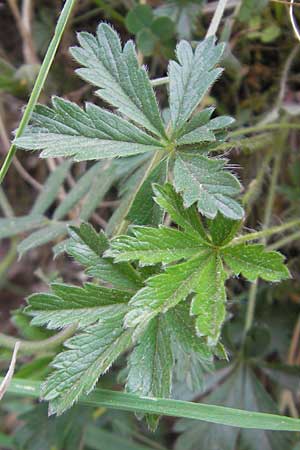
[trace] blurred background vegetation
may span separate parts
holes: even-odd
[[[17,334],[28,339],[42,339],[50,334],[43,329],[29,327],[29,320],[20,310],[29,294],[46,289],[49,280],[63,280],[77,284],[84,279],[76,264],[61,253],[68,225],[88,219],[98,230],[104,229],[111,235],[120,220],[120,205],[124,205],[131,188],[126,182],[128,176],[139,168],[133,164],[118,163],[109,167],[99,163],[87,167],[85,162],[75,164],[59,160],[39,160],[35,154],[19,152],[0,190],[0,284],[1,291],[0,330],[8,334]],[[223,341],[230,354],[230,362],[217,362],[215,371],[207,373],[205,386],[188,386],[179,374],[174,389],[176,398],[190,400],[195,399],[234,407],[299,416],[300,334],[300,240],[299,229],[292,234],[269,241],[269,247],[278,248],[286,255],[293,279],[278,285],[259,283],[257,290],[257,308],[254,327],[249,331],[247,350],[242,363],[236,364],[249,289],[244,280],[235,280],[229,285],[230,315],[223,331]],[[236,118],[235,128],[259,126],[275,123],[297,123],[300,112],[300,47],[294,36],[285,2],[262,0],[229,0],[219,33],[219,39],[228,43],[224,61],[225,73],[205,100],[205,105],[216,104],[218,114],[229,114]],[[69,449],[132,450],[136,449],[217,450],[300,450],[300,436],[281,433],[241,431],[236,429],[167,418],[163,419],[156,433],[152,434],[131,414],[101,409],[93,410],[76,407],[61,418],[47,420],[46,405],[35,405],[32,401],[6,396],[0,407],[0,449],[49,450]],[[92,95],[92,87],[81,81],[74,73],[75,65],[68,51],[69,46],[75,44],[77,30],[94,32],[99,21],[107,21],[115,27],[125,41],[130,38],[136,41],[140,62],[147,66],[151,78],[165,77],[168,58],[174,57],[176,43],[180,38],[198,42],[203,38],[216,7],[217,1],[193,0],[152,0],[137,2],[130,0],[79,0],[74,10],[39,102],[46,104],[52,95],[58,95],[82,105],[85,101],[102,102]],[[53,33],[63,2],[56,0],[0,0],[0,162],[4,159]],[[233,139],[227,147],[240,178],[245,186],[244,199],[248,214],[245,226],[257,230],[263,222],[266,206],[265,201],[271,176],[277,163],[278,173],[274,183],[273,208],[270,225],[277,225],[300,215],[300,175],[299,130],[276,130],[251,135],[240,141]],[[17,369],[17,377],[40,379],[49,373],[48,364],[53,355],[49,353],[22,357]],[[113,371],[101,379],[100,385],[106,387],[121,387],[126,374]],[[11,354],[0,347],[0,369],[4,372],[8,365]],[[156,90],[162,107],[166,102],[166,88],[162,86]],[[295,17],[300,19],[300,7],[295,2]]]

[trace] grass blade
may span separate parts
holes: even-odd
[[[77,0],[66,0],[65,4],[58,20],[54,35],[49,45],[48,49],[36,80],[31,94],[16,134],[16,138],[21,136],[24,130],[30,121],[31,115],[40,95],[47,77],[59,44],[71,13],[76,1]],[[16,151],[16,147],[13,143],[0,170],[0,186],[9,168]]]
[[[219,406],[182,401],[152,398],[139,397],[135,395],[115,391],[100,389],[96,389],[87,397],[82,397],[79,403],[89,406],[110,408],[127,411],[131,411],[143,413],[149,413],[200,420],[213,423],[251,429],[262,429],[278,431],[300,431],[300,420],[283,416],[271,414],[253,412]],[[40,387],[41,383],[35,381],[14,379],[8,389],[8,392],[17,395],[38,398],[40,394]]]

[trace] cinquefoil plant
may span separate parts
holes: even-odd
[[[241,186],[237,178],[226,169],[226,159],[210,156],[225,137],[224,129],[234,121],[226,116],[212,118],[213,108],[199,109],[200,102],[223,70],[217,67],[225,47],[212,37],[200,42],[194,50],[189,43],[182,41],[177,45],[177,60],[169,63],[169,123],[164,124],[146,68],[139,66],[133,42],[129,41],[123,48],[116,32],[106,24],[100,24],[95,37],[85,32],[78,35],[80,47],[71,48],[72,55],[83,67],[76,71],[82,78],[98,87],[96,94],[114,108],[114,112],[88,103],[84,111],[73,103],[56,97],[52,99],[52,107],[38,106],[24,135],[16,139],[16,145],[26,150],[42,150],[41,157],[71,157],[77,161],[131,157],[140,153],[150,154],[134,184],[135,188],[124,215],[135,224],[126,236],[127,223],[123,224],[111,242],[87,224],[70,228],[70,239],[65,242],[65,250],[85,267],[87,275],[93,277],[93,282],[80,287],[56,283],[51,286],[52,292],[31,295],[26,312],[32,316],[32,324],[57,329],[76,324],[77,333],[65,342],[66,349],[56,356],[52,364],[54,370],[43,385],[42,398],[50,402],[50,413],[61,414],[84,394],[88,394],[94,387],[100,375],[105,373],[121,354],[128,353],[127,391],[146,397],[170,397],[172,390],[172,381],[176,367],[186,357],[189,361],[188,371],[191,382],[200,383],[203,371],[211,367],[214,356],[224,357],[227,353],[220,342],[221,328],[226,316],[226,280],[240,274],[253,283],[258,277],[273,282],[290,277],[282,256],[274,251],[266,251],[263,245],[246,243],[259,237],[256,233],[237,237],[244,213],[237,199]],[[156,428],[157,416],[150,415],[146,418],[152,429]],[[166,213],[172,226],[163,225]]]

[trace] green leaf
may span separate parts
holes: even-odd
[[[32,117],[33,127],[29,127],[22,136],[15,141],[16,145],[26,150],[42,150],[41,157],[73,156],[76,161],[111,158],[117,156],[126,156],[156,150],[162,147],[161,143],[132,124],[119,116],[92,104],[86,104],[86,110],[82,110],[74,103],[56,97],[52,98],[53,109],[39,105]]]
[[[207,341],[208,345],[216,345],[219,339],[222,325],[224,321],[226,312],[225,308],[226,296],[224,285],[226,274],[223,267],[221,258],[217,255],[213,254],[210,258],[208,258],[201,272],[199,279],[199,283],[197,287],[197,295],[193,298],[191,308],[191,313],[197,315],[196,324],[196,328],[198,336],[207,336]]]
[[[65,234],[67,230],[68,222],[57,222],[59,223],[54,223],[30,234],[27,238],[20,242],[18,246],[18,251],[21,258],[27,251],[28,251],[39,246],[47,243]]]
[[[73,227],[71,229],[71,233],[72,239],[69,240],[66,245],[66,252],[73,257],[86,268],[86,273],[90,276],[98,278],[103,282],[108,283],[118,289],[126,289],[135,290],[141,287],[141,279],[139,275],[130,265],[125,263],[119,264],[113,264],[112,260],[108,258],[102,258],[101,256],[108,247],[109,246],[107,238],[103,233],[97,234],[90,224],[82,224],[79,228]]]
[[[105,315],[99,323],[88,327],[81,333],[76,335],[64,343],[68,350],[57,355],[52,364],[55,370],[46,381],[43,387],[42,395],[43,399],[49,401],[49,413],[59,415],[72,406],[74,402],[78,400],[81,395],[89,393],[94,387],[100,375],[106,372],[121,353],[125,351],[129,346],[131,342],[131,330],[124,331],[123,326],[124,314],[126,310],[126,305],[122,308],[117,308],[108,315]]]
[[[213,220],[209,221],[209,229],[213,243],[218,246],[222,246],[228,244],[234,237],[241,226],[241,221],[235,221],[223,216],[222,214],[218,213],[216,217]]]
[[[141,327],[145,326],[150,319],[160,313],[164,313],[186,298],[192,291],[195,291],[203,265],[209,255],[209,251],[203,251],[202,254],[186,262],[173,266],[167,267],[164,273],[149,278],[146,282],[146,287],[137,292],[129,302],[130,310],[125,318],[125,326],[130,327],[134,327],[138,325]]]
[[[181,41],[177,46],[176,51],[178,62],[172,61],[169,64],[169,98],[172,126],[175,133],[179,131],[187,121],[197,106],[211,86],[222,73],[222,69],[218,68],[214,68],[221,58],[224,48],[223,44],[215,45],[215,37],[210,37],[199,43],[194,51],[189,43],[185,41]]]
[[[53,220],[60,220],[84,197],[91,187],[93,183],[95,178],[99,179],[100,174],[102,170],[102,163],[97,163],[88,170],[86,172],[76,183],[75,185],[65,197],[58,207],[56,209],[53,215]]]
[[[153,188],[155,195],[154,199],[170,216],[173,221],[184,229],[186,233],[191,234],[195,236],[199,239],[199,234],[203,239],[203,240],[207,241],[207,237],[199,216],[199,215],[194,207],[186,208],[184,207],[182,197],[178,194],[175,191],[171,184],[168,183],[163,186],[161,186],[154,184]]]
[[[204,382],[204,372],[212,369],[213,356],[212,349],[208,347],[206,341],[195,334],[195,318],[190,316],[190,302],[183,302],[168,311],[165,315],[165,321],[167,322],[172,340],[172,344],[175,362],[174,375],[180,382],[185,383],[190,390],[194,392],[202,390]]]
[[[92,184],[88,194],[85,199],[83,204],[79,215],[80,219],[84,221],[89,219],[92,214],[100,205],[105,196],[110,189],[117,178],[116,169],[113,165],[108,165],[108,167],[102,169],[101,173],[92,180]]]
[[[129,212],[127,216],[128,220],[137,225],[157,225],[162,222],[163,212],[157,203],[153,202],[153,193],[152,184],[155,183],[164,184],[167,178],[168,172],[168,164],[167,159],[163,159],[149,175],[137,193]]]
[[[99,407],[112,408],[127,411],[134,411],[138,413],[144,413],[163,414],[168,416],[188,418],[226,425],[233,427],[273,430],[295,431],[299,432],[299,419],[296,419],[280,415],[255,412],[207,404],[165,399],[141,398],[135,395],[111,390],[97,389],[88,397],[84,397],[79,400],[81,404],[94,407]],[[13,379],[7,391],[15,395],[35,398],[39,398],[41,384],[30,380],[23,380]],[[4,378],[0,378],[0,383],[3,379]]]
[[[32,209],[30,214],[34,215],[43,214],[47,211],[48,207],[54,202],[63,182],[67,175],[72,164],[72,161],[65,161],[52,172],[48,178],[43,186],[43,188],[35,202]]]
[[[48,219],[41,215],[31,215],[18,217],[8,218],[4,218],[0,219],[0,239],[3,239],[21,233],[32,230],[32,229],[41,227],[47,223]]]
[[[124,291],[106,288],[95,284],[88,283],[81,287],[73,286],[55,283],[51,285],[52,293],[41,293],[31,295],[28,299],[28,306],[25,311],[33,317],[32,324],[37,326],[46,325],[50,329],[55,329],[76,323],[81,328],[106,318],[113,312],[124,310],[124,303],[128,302],[131,296],[128,292]]]
[[[207,124],[210,120],[211,116],[215,110],[215,107],[208,107],[194,114],[188,122],[183,126],[181,130],[177,135],[179,137],[189,133]]]
[[[137,5],[129,11],[126,17],[125,22],[127,28],[129,32],[135,34],[144,28],[150,27],[153,20],[153,13],[151,7],[148,5]]]
[[[198,450],[200,441],[206,450],[214,450],[217,448],[221,448],[225,450],[232,450],[236,449],[239,441],[239,448],[243,449],[256,450],[260,448],[268,450],[280,450],[284,448],[289,448],[290,438],[286,433],[272,433],[268,431],[254,430],[246,430],[202,423],[196,425],[194,421],[182,420],[177,423],[175,428],[177,432],[184,431],[176,442],[175,450]],[[238,366],[223,383],[218,386],[212,393],[205,398],[204,402],[207,403],[226,405],[226,407],[245,408],[251,411],[254,417],[257,411],[276,412],[277,408],[274,402],[259,381],[251,367],[245,364]]]
[[[132,228],[133,236],[118,236],[112,240],[110,249],[105,254],[114,258],[116,262],[127,261],[132,261],[139,260],[140,265],[149,265],[159,263],[168,263],[193,256],[204,250],[202,241],[191,235],[183,233],[175,229],[161,226],[159,229],[147,227],[136,227]]]
[[[157,43],[157,39],[150,29],[145,28],[145,29],[140,30],[137,34],[136,39],[137,46],[139,50],[144,54],[142,55],[148,56],[152,55],[155,49],[155,47]]]
[[[81,47],[76,47],[71,49],[72,56],[85,68],[77,69],[77,73],[84,79],[100,88],[96,93],[114,107],[118,108],[120,112],[135,122],[156,135],[160,137],[165,135],[163,124],[160,115],[155,95],[153,90],[145,68],[139,66],[133,42],[129,40],[122,49],[118,34],[112,28],[106,24],[103,23],[99,25],[96,36],[83,32],[78,35],[78,39]]]
[[[83,437],[85,421],[87,420],[85,409],[77,407],[60,418],[48,418],[47,411],[46,405],[34,405],[32,410],[19,416],[18,419],[21,420],[22,425],[18,428],[14,437],[18,450],[39,450],[43,449],[72,450],[79,447]]]
[[[240,192],[241,186],[237,178],[229,172],[224,170],[226,161],[219,159],[211,159],[200,155],[194,156],[186,154],[182,154],[176,158],[174,170],[174,181],[176,192],[182,192],[185,207],[188,207],[197,202],[197,206],[200,212],[209,218],[213,218],[217,215],[218,211],[227,217],[234,220],[238,220],[242,218],[244,214],[243,210],[239,203],[232,198]]]
[[[267,281],[279,281],[290,277],[289,269],[283,264],[284,256],[278,252],[272,251],[266,251],[263,245],[259,244],[254,244],[250,245],[244,244],[238,244],[227,247],[222,250],[222,254],[225,261],[232,271],[237,275],[241,274],[250,281],[254,281],[259,277]]]
[[[170,329],[167,327],[163,314],[151,320],[143,334],[138,341],[137,345],[132,352],[129,358],[129,369],[126,387],[128,391],[143,397],[154,397],[163,398],[170,397],[172,381],[173,357],[170,336]],[[158,416],[149,416],[148,423],[152,430],[156,428],[158,421]]]
[[[108,431],[102,428],[97,425],[89,425],[86,432],[84,441],[86,446],[90,449],[97,450],[114,450],[118,449],[127,450],[153,450],[153,447],[147,447],[139,443],[135,443],[128,435],[128,437],[117,434],[115,431]]]
[[[182,145],[194,144],[206,142],[213,142],[217,140],[215,133],[227,127],[234,122],[234,118],[227,116],[220,116],[213,119],[209,121],[203,123],[204,118],[209,114],[212,108],[208,108],[209,111],[205,110],[195,115],[186,125],[182,130],[178,139],[177,140],[177,144]],[[196,125],[201,122],[200,126]]]
[[[170,18],[165,16],[166,17],[160,16],[162,17],[155,17],[151,25],[151,30],[156,37],[162,42],[165,42],[171,39],[174,35],[175,28],[173,22]]]
[[[184,352],[188,353],[192,351],[197,353],[206,364],[212,361],[212,357],[211,348],[208,348],[204,339],[195,334],[195,319],[189,314],[190,306],[189,302],[184,302],[179,304],[174,308],[170,309],[165,316],[165,319],[169,325],[170,333],[176,342],[177,345],[181,347]]]

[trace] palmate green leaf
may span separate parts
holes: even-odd
[[[118,236],[112,240],[110,250],[106,251],[106,256],[113,257],[116,262],[139,260],[140,265],[146,265],[160,263],[169,263],[184,258],[190,257],[200,252],[205,248],[202,240],[191,235],[183,233],[175,229],[162,226],[158,229],[147,227],[136,227],[132,228],[134,236]]]
[[[11,447],[20,450],[42,450],[40,449],[73,450],[79,448],[84,432],[86,421],[88,420],[87,413],[83,407],[76,407],[60,418],[48,417],[46,405],[39,404],[34,406],[32,410],[18,416],[21,421],[22,425],[18,427],[14,436],[14,440],[17,446]]]
[[[172,219],[180,224],[184,231],[171,228],[132,227],[132,235],[119,236],[112,240],[110,248],[104,255],[114,258],[116,262],[129,261],[138,261],[141,266],[161,263],[167,266],[161,269],[161,273],[150,274],[143,287],[131,298],[125,320],[125,327],[136,327],[135,334],[140,333],[151,319],[161,313],[165,313],[192,295],[190,314],[196,315],[195,322],[197,334],[206,338],[206,343],[214,347],[218,342],[222,325],[226,314],[226,301],[225,282],[228,276],[223,267],[224,263],[236,274],[242,273],[252,281],[257,277],[273,281],[277,281],[288,277],[288,270],[284,265],[282,256],[275,252],[266,252],[261,245],[237,245],[229,243],[240,226],[240,221],[230,220],[219,214],[209,222],[207,232],[195,214],[194,206],[184,209],[181,198],[169,184],[163,187],[157,185],[154,187],[156,194],[156,201],[170,213]]]
[[[197,202],[198,210],[204,215],[209,218],[214,218],[219,211],[225,216],[234,220],[238,220],[242,218],[244,214],[243,210],[239,203],[233,199],[241,191],[241,186],[236,177],[229,172],[224,170],[226,164],[226,160],[208,158],[200,155],[194,156],[182,153],[176,157],[174,172],[174,184],[176,191],[182,193],[185,207],[188,207]]]
[[[151,397],[166,398],[170,397],[172,384],[172,372],[174,363],[170,335],[170,330],[167,326],[164,315],[159,315],[151,320],[148,325],[131,354],[128,363],[129,369],[126,387],[127,391],[143,397]],[[158,423],[159,417],[151,414],[147,419],[148,424],[153,431]]]
[[[205,340],[195,335],[195,318],[190,316],[190,306],[189,302],[184,302],[179,304],[174,308],[170,309],[165,315],[165,320],[168,326],[172,341],[172,346],[175,363],[174,374],[175,379],[185,383],[192,392],[203,390],[204,373],[212,369],[213,357],[212,348],[208,347]]]
[[[135,327],[139,325],[138,329],[145,326],[149,320],[160,313],[164,313],[185,299],[192,292],[196,290],[203,265],[209,256],[209,251],[203,251],[200,255],[193,258],[186,262],[173,266],[167,267],[164,273],[149,278],[146,282],[146,287],[137,292],[132,298],[129,304],[130,309],[125,319],[125,327]]]
[[[120,435],[114,431],[108,431],[102,428],[97,425],[89,425],[86,431],[84,440],[85,444],[89,449],[98,450],[114,450],[118,449],[127,450],[153,450],[153,446],[149,447],[132,441],[130,434],[129,436]]]
[[[218,68],[214,68],[221,58],[224,48],[223,44],[215,45],[215,38],[211,37],[199,43],[194,51],[189,43],[185,41],[181,41],[177,46],[176,51],[178,62],[172,61],[169,64],[169,99],[172,125],[175,135],[180,130],[187,121],[203,97],[211,86],[221,74],[222,69]]]
[[[227,247],[221,252],[226,263],[236,275],[242,274],[251,281],[255,281],[259,277],[267,281],[278,281],[289,278],[290,274],[288,268],[283,264],[284,256],[278,252],[265,250],[263,245],[259,244],[254,244],[250,245],[246,244],[240,244]]]
[[[223,246],[229,243],[234,237],[236,235],[242,224],[242,221],[234,221],[223,216],[223,215],[219,213],[214,220],[208,220],[208,226],[212,241],[215,245],[219,246]]]
[[[103,233],[98,234],[91,225],[82,223],[80,227],[71,227],[70,231],[71,235],[71,239],[66,243],[66,252],[86,268],[86,272],[89,276],[97,278],[102,282],[107,283],[118,289],[138,290],[142,285],[142,281],[140,276],[128,263],[114,264],[110,258],[102,258],[102,254],[110,246],[106,237]]]
[[[70,50],[72,55],[83,67],[76,71],[82,78],[100,88],[96,94],[115,107],[123,114],[141,126],[159,137],[165,136],[164,127],[160,115],[155,95],[145,68],[139,66],[135,49],[132,41],[128,41],[122,49],[118,34],[107,24],[101,23],[98,28],[95,36],[85,32],[78,34],[78,39],[81,47],[74,47]]]
[[[64,327],[71,324],[77,323],[80,328],[102,320],[113,312],[124,309],[124,303],[128,303],[131,296],[128,292],[119,290],[106,288],[92,283],[87,283],[82,287],[73,286],[64,284],[55,283],[51,285],[52,293],[41,293],[31,295],[28,299],[28,306],[25,311],[32,316],[32,325],[40,326],[45,325],[50,329],[55,329]]]
[[[132,124],[119,116],[92,104],[86,104],[85,111],[74,103],[53,96],[52,101],[53,109],[40,105],[36,109],[32,117],[32,126],[26,129],[25,133],[15,141],[16,145],[26,150],[42,150],[41,157],[47,157],[72,156],[76,161],[111,158],[117,156],[126,156],[156,150],[163,147],[161,143]]]
[[[175,446],[175,450],[199,450],[199,441],[206,450],[215,450],[216,448],[224,450],[256,450],[260,448],[268,450],[290,449],[290,436],[285,433],[273,433],[268,431],[254,430],[240,430],[236,428],[213,425],[205,423],[195,425],[195,421],[185,420],[181,420],[176,425],[175,430],[178,432],[183,432],[178,439]],[[257,378],[251,367],[246,364],[237,366],[232,372],[228,378],[209,395],[205,398],[204,402],[230,407],[247,409],[254,412],[261,411],[272,413],[276,413],[277,409],[275,403]]]
[[[225,319],[226,311],[225,307],[226,297],[226,293],[224,285],[226,278],[226,274],[223,268],[222,261],[219,255],[213,253],[207,260],[203,267],[199,279],[199,283],[196,290],[196,296],[193,298],[191,306],[191,314],[197,315],[196,326],[197,334],[201,336],[207,336],[207,341],[208,345],[215,345],[219,339],[222,325]]]
[[[105,314],[100,322],[87,328],[64,343],[67,350],[57,355],[53,361],[52,365],[55,370],[46,381],[43,386],[42,395],[43,399],[50,402],[49,407],[49,414],[55,414],[59,415],[72,406],[78,399],[81,395],[89,393],[94,387],[100,375],[106,372],[117,358],[123,352],[130,346],[132,330],[123,330],[123,320],[127,307],[124,303],[123,307],[116,308],[109,314]]]
[[[222,130],[230,125],[234,122],[233,118],[229,116],[220,116],[213,119],[208,122],[204,125],[196,126],[197,121],[200,121],[200,119],[204,118],[204,114],[199,113],[195,115],[182,131],[178,139],[176,140],[177,144],[182,145],[196,144],[208,142],[215,142],[217,138],[214,131]],[[201,112],[207,112],[205,110]]]
[[[205,241],[207,241],[207,236],[203,226],[200,220],[200,216],[199,215],[194,207],[186,208],[184,207],[182,197],[177,194],[174,190],[171,184],[167,183],[163,186],[154,183],[153,190],[155,195],[154,200],[157,204],[169,214],[171,219],[177,224],[182,227],[185,232],[194,236],[198,239],[202,238]]]

